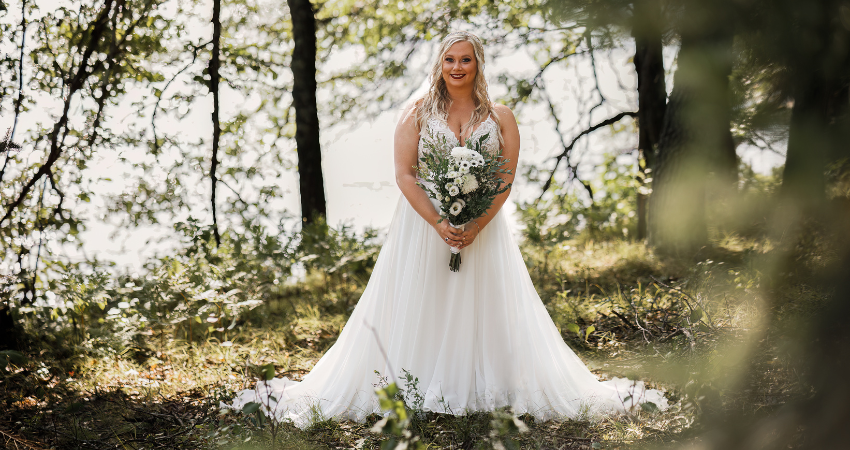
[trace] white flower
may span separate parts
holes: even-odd
[[[455,185],[449,185],[448,187],[449,195],[452,196],[457,196],[460,191],[460,189]]]
[[[461,179],[463,184],[462,185],[462,191],[465,195],[476,190],[479,186],[478,182],[475,176],[471,174],[467,174]]]
[[[452,204],[450,208],[449,213],[455,216],[457,216],[462,210],[464,205],[462,204],[462,200],[458,200],[453,203]]]
[[[460,174],[467,174],[469,172],[469,168],[467,167],[460,167],[459,170]]]
[[[445,199],[446,202],[450,201],[450,197],[448,196],[446,196]]]
[[[451,150],[451,155],[454,159],[459,160],[469,158],[478,153],[466,147],[456,147]]]
[[[464,160],[459,162],[459,166],[460,170],[469,169],[472,165],[470,161]]]
[[[446,175],[447,178],[453,179],[458,177],[461,176],[461,173],[455,170],[450,170]]]
[[[484,158],[479,154],[478,154],[470,161],[473,167],[479,167],[483,165],[484,165]]]

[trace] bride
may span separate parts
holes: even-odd
[[[467,225],[463,232],[442,221],[425,191],[417,183],[416,167],[426,139],[440,135],[457,144],[486,135],[485,150],[504,155],[511,173],[515,173],[521,143],[516,121],[510,108],[490,102],[483,70],[485,61],[481,41],[469,32],[453,32],[444,38],[430,75],[431,83],[428,93],[407,108],[396,128],[394,156],[397,183],[402,193],[386,240],[363,294],[338,339],[300,383],[283,378],[259,383],[256,388],[239,392],[230,408],[240,409],[249,402],[257,402],[268,416],[304,427],[318,419],[331,418],[363,421],[368,414],[381,412],[373,386],[406,371],[418,379],[424,410],[455,414],[510,406],[514,414],[528,413],[541,420],[571,418],[622,411],[641,401],[651,401],[663,409],[667,402],[659,392],[622,378],[600,383],[563,340],[533,286],[522,257],[501,210],[510,192],[499,195],[486,215]],[[462,248],[463,262],[459,272],[451,272],[447,265],[451,246]],[[513,182],[513,174],[502,174],[505,182]]]

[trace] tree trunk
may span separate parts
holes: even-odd
[[[673,92],[667,107],[659,140],[653,176],[653,196],[650,200],[650,242],[662,253],[693,257],[698,250],[707,244],[706,197],[709,192],[726,194],[735,186],[737,179],[737,168],[735,152],[730,130],[729,76],[731,69],[732,33],[721,28],[706,34],[693,34],[683,31]],[[718,180],[719,189],[709,190],[709,180]]]
[[[729,78],[732,66],[733,52],[734,22],[727,8],[713,8],[711,2],[687,2],[677,24],[681,39],[673,90],[666,110],[653,169],[653,192],[649,209],[649,240],[660,252],[685,257],[697,257],[697,252],[709,242],[706,215],[707,197],[709,193],[721,199],[734,192],[737,182],[737,159],[730,129],[731,105]]]
[[[846,117],[848,109],[850,87],[846,78],[830,79],[819,72],[806,77],[805,85],[798,88],[792,110],[786,158],[781,193],[786,201],[802,206],[807,209],[821,206],[826,199],[826,181],[825,172],[830,161],[850,156],[847,151],[846,136],[842,137],[842,128],[846,126]],[[832,141],[843,140],[843,144]]]
[[[705,221],[705,202],[704,180],[694,156],[692,131],[683,117],[683,110],[688,102],[693,100],[690,92],[686,93],[681,74],[677,72],[674,83],[674,88],[667,106],[653,171],[653,192],[649,204],[649,239],[651,244],[662,253],[671,254],[693,253],[703,245],[707,239],[707,229]],[[682,46],[684,51],[686,44],[684,40]]]
[[[827,121],[826,107],[827,105],[824,87],[819,80],[811,79],[807,86],[798,89],[792,109],[787,150],[781,192],[785,198],[800,204],[821,205],[825,199],[825,169],[828,156],[828,143],[823,141],[826,135],[822,133]]]
[[[10,299],[0,299],[0,350],[6,350],[10,349],[15,350],[19,349],[18,330],[9,306]]]
[[[637,76],[639,140],[638,147],[643,163],[641,167],[641,183],[646,185],[646,180],[651,178],[651,169],[655,162],[655,154],[660,136],[666,109],[667,96],[663,56],[662,36],[660,27],[661,9],[657,3],[649,1],[637,1],[635,5],[634,22],[632,34],[635,40],[635,48],[634,63]],[[647,195],[639,191],[637,195],[637,239],[642,240],[647,237]]]
[[[213,222],[213,232],[217,247],[220,246],[221,242],[218,226],[217,216],[216,199],[218,155],[221,131],[219,111],[220,54],[221,26],[220,16],[221,4],[221,0],[214,0],[212,21],[213,25],[213,48],[211,58],[209,63],[210,83],[210,90],[213,95],[213,110],[212,114],[213,128],[213,134],[211,164],[209,173],[211,185],[211,206]]]
[[[293,104],[295,109],[296,129],[295,137],[297,148],[302,217],[305,223],[311,223],[326,218],[326,203],[322,171],[321,154],[316,96],[316,23],[313,9],[309,0],[286,0],[289,6],[293,28],[294,47],[291,66],[294,78],[293,91]]]

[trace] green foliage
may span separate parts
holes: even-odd
[[[419,450],[426,448],[424,444],[420,441],[420,437],[413,434],[410,430],[411,420],[406,409],[403,401],[397,398],[400,391],[396,383],[391,383],[384,387],[376,389],[376,394],[379,400],[381,408],[387,413],[385,417],[377,422],[371,429],[374,432],[389,435],[388,439],[381,443],[381,449],[386,450],[412,448]]]
[[[594,192],[594,199],[590,201],[586,199],[573,183],[561,184],[554,184],[551,193],[541,198],[518,205],[521,221],[525,226],[523,237],[528,245],[543,247],[548,247],[570,240],[579,242],[612,240],[635,236],[636,221],[635,200],[640,184],[637,177],[638,171],[633,162],[625,162],[615,155],[609,155],[605,159],[596,178],[590,182]],[[535,180],[535,173],[530,173],[530,179]]]

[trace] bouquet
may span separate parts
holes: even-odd
[[[485,134],[475,141],[468,139],[463,147],[453,147],[444,136],[424,140],[424,145],[427,151],[421,159],[418,169],[419,183],[431,198],[440,202],[440,221],[447,220],[455,228],[463,229],[467,223],[485,214],[492,204],[496,196],[510,188],[511,184],[503,181],[497,174],[509,174],[510,170],[501,168],[508,162],[499,155],[494,155],[482,150],[489,134]],[[459,271],[461,260],[460,250],[452,246],[449,267],[452,272]]]

